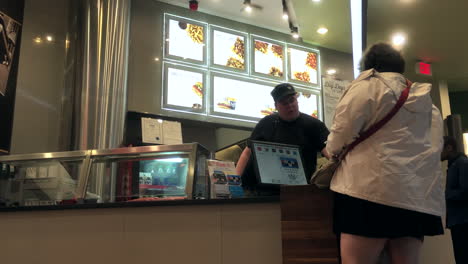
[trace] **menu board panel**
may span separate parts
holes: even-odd
[[[318,84],[318,53],[306,51],[293,48],[289,48],[289,53],[290,79],[307,83]]]
[[[204,62],[205,38],[205,27],[201,25],[198,25],[172,19],[168,19],[168,33],[166,41],[166,45],[168,50],[168,55],[176,56],[180,57],[184,59],[189,59],[197,61]]]
[[[254,39],[254,72],[282,78],[284,74],[283,63],[284,65],[284,46],[282,45],[270,43],[262,40]]]
[[[308,92],[299,92],[298,94],[298,98],[297,98],[299,106],[299,110],[303,113],[318,118],[318,103],[317,105],[318,100],[318,96],[315,94]]]
[[[204,77],[202,73],[168,67],[167,70],[167,104],[176,106],[192,108],[192,109],[197,110],[202,109],[203,104],[204,86]]]
[[[218,76],[213,76],[213,97],[214,103],[213,108],[215,112],[223,113],[248,117],[261,118],[266,115],[273,113],[275,109],[273,100],[269,94],[272,89],[272,85],[266,85]]]
[[[245,39],[246,39],[243,35],[233,34],[217,30],[213,30],[213,64],[223,66],[229,67],[240,70],[245,70],[245,59],[246,55],[245,46]]]

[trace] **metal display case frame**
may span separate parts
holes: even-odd
[[[186,179],[185,193],[187,199],[203,198],[195,195],[197,181],[200,176],[206,177],[205,173],[206,159],[210,159],[212,154],[204,147],[197,143],[186,143],[188,144],[147,146],[135,147],[130,147],[111,149],[98,149],[78,151],[24,154],[0,156],[0,164],[19,166],[27,164],[40,164],[41,162],[56,161],[81,161],[81,170],[77,182],[77,186],[75,192],[75,199],[83,201],[86,197],[88,185],[90,178],[92,166],[101,160],[116,161],[133,160],[143,158],[171,157],[183,155],[187,157],[189,161]],[[206,179],[206,195],[209,195],[209,185]]]

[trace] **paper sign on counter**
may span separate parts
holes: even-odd
[[[180,122],[168,121],[163,121],[162,125],[163,139],[163,143],[166,144],[183,144],[181,128],[181,124]]]
[[[149,118],[141,118],[142,132],[142,142],[145,143],[163,144],[162,129],[162,125],[157,119]]]

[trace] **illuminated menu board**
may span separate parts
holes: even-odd
[[[246,55],[245,48],[245,36],[233,34],[217,30],[213,30],[213,64],[223,66],[234,68],[234,69],[245,70],[245,59]]]
[[[284,63],[284,46],[267,42],[265,41],[254,39],[254,72],[269,75],[275,77],[283,78],[284,73],[283,65]]]
[[[184,59],[189,59],[202,62],[204,61],[205,43],[205,27],[201,25],[192,24],[182,21],[172,19],[168,19],[168,32],[166,42],[167,51],[169,55],[180,57]]]
[[[289,48],[289,53],[290,79],[306,83],[314,84],[318,84],[318,55],[314,52],[310,52],[293,48]]]
[[[297,98],[299,106],[299,110],[303,113],[318,118],[318,103],[317,105],[318,100],[317,95],[313,93],[307,92],[299,92],[298,98]]]
[[[203,103],[203,99],[204,77],[202,73],[195,72],[184,70],[168,67],[167,70],[167,104],[177,106],[189,108],[196,110],[202,109]]]
[[[213,95],[214,105],[213,109],[215,112],[248,117],[261,118],[271,113],[275,110],[273,101],[270,95],[270,91],[272,90],[272,86],[259,84],[251,82],[226,77],[214,76],[213,79]]]
[[[270,93],[275,86],[283,82],[293,83],[298,93],[298,102],[300,111],[317,118],[322,118],[320,86],[320,51],[309,47],[302,46],[244,32],[169,14],[164,14],[165,27],[163,93],[162,111],[177,111],[183,116],[188,112],[187,118],[192,118],[214,122],[222,122],[231,123],[235,120],[250,122],[255,121],[276,112],[273,100]]]

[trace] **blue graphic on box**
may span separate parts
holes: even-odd
[[[227,175],[228,184],[231,185],[241,185],[241,177],[238,175]]]
[[[297,159],[293,158],[284,157],[280,157],[280,159],[282,167],[287,168],[294,168],[298,169],[299,167],[299,165]]]

